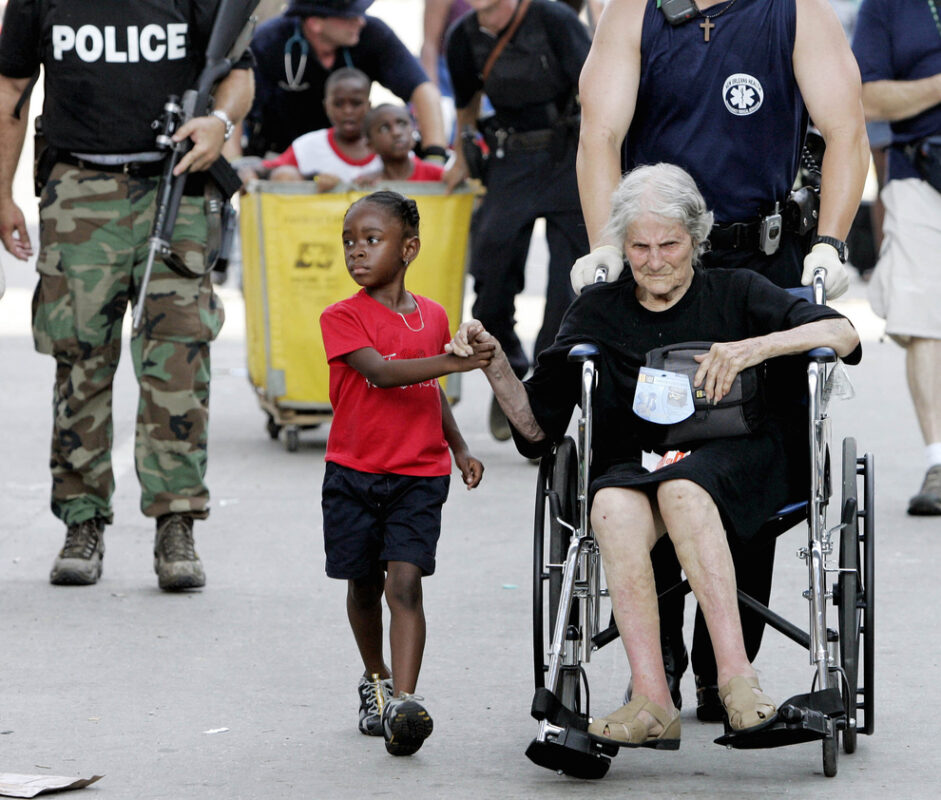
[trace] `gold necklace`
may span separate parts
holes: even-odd
[[[705,43],[710,42],[710,30],[716,26],[710,21],[720,16],[733,7],[737,0],[731,0],[731,2],[722,10],[712,15],[707,15],[697,8],[698,13],[705,20],[698,26],[703,30]]]

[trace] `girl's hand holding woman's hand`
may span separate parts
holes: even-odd
[[[445,345],[445,352],[464,358],[469,357],[477,353],[492,352],[493,359],[503,352],[497,339],[488,332],[480,321],[473,319],[461,324],[450,342]]]

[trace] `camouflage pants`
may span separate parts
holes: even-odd
[[[33,330],[36,350],[56,357],[51,458],[53,513],[68,525],[96,516],[112,521],[112,385],[120,354],[122,323],[129,302],[138,303],[138,289],[145,267],[154,212],[156,180],[81,169],[57,163],[40,199],[40,253],[37,265],[39,278],[33,301]],[[180,511],[201,519],[208,515],[209,492],[204,482],[207,459],[208,408],[210,373],[209,345],[221,328],[225,314],[207,273],[201,280],[178,277],[157,258],[146,294],[142,327],[131,341],[133,364],[140,390],[135,437],[135,465],[142,492],[141,509],[149,517]],[[201,272],[205,251],[207,228],[203,197],[184,197],[174,231],[173,246],[190,267]]]

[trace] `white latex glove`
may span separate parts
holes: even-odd
[[[611,245],[602,245],[576,260],[570,272],[570,278],[572,286],[576,294],[580,294],[584,287],[595,282],[595,275],[598,268],[602,267],[607,269],[607,282],[613,282],[618,278],[623,268],[623,256],[619,249]]]
[[[821,268],[827,270],[824,282],[827,300],[836,299],[847,291],[849,284],[849,276],[845,266],[840,260],[839,255],[835,247],[829,244],[821,242],[813,246],[810,252],[805,256],[803,272],[801,280],[802,285],[811,285],[813,281],[813,274],[816,269]]]

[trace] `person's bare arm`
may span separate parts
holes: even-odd
[[[862,89],[863,105],[867,119],[892,121],[906,119],[917,115],[941,102],[941,73],[921,79],[908,81],[882,80],[864,83]]]
[[[225,128],[224,122],[215,116],[208,115],[193,118],[179,128],[174,137],[175,142],[190,137],[194,146],[182,157],[174,172],[177,176],[188,171],[200,171],[208,169],[218,158],[223,151]],[[240,124],[251,108],[254,90],[254,75],[252,69],[233,69],[219,84],[214,94],[214,107],[225,112],[237,127],[232,138],[238,135]]]
[[[610,212],[610,197],[621,176],[621,147],[634,114],[640,78],[640,42],[645,0],[612,0],[607,6],[594,35],[590,51],[579,80],[579,92],[582,109],[577,158],[577,172],[579,193],[590,245],[594,248],[607,244],[620,248],[621,243],[602,241],[602,232]]]
[[[796,32],[793,62],[797,82],[811,117],[826,142],[821,171],[821,189],[818,234],[845,240],[857,211],[868,171],[870,155],[863,111],[861,85],[858,66],[836,16],[826,0],[798,0]]]
[[[713,344],[708,354],[694,357],[701,363],[694,378],[695,387],[702,386],[709,401],[717,402],[728,393],[736,376],[744,369],[774,357],[804,353],[818,347],[831,347],[841,358],[849,355],[859,343],[858,335],[848,319],[832,318],[809,323],[790,329],[739,341]]]
[[[422,358],[385,360],[378,351],[371,347],[365,347],[347,354],[344,358],[348,364],[359,372],[371,383],[380,388],[389,388],[410,385],[438,378],[451,373],[466,372],[483,367],[491,362],[493,348],[488,352],[481,351],[465,359],[448,353]]]
[[[479,484],[483,474],[484,466],[478,459],[471,455],[465,440],[461,434],[443,389],[439,385],[442,413],[442,425],[445,438],[452,453],[456,464],[462,475],[463,480],[468,489],[474,488]]]
[[[440,92],[436,85],[429,80],[417,85],[408,101],[413,108],[423,147],[436,146],[446,148],[448,144],[445,137]]]
[[[438,86],[438,60],[440,53],[440,42],[444,33],[450,9],[454,0],[425,0],[423,18],[423,40],[420,50],[419,58],[423,68],[433,82]]]
[[[532,410],[528,395],[522,383],[512,369],[499,341],[488,332],[478,320],[470,320],[462,324],[446,348],[449,353],[454,353],[456,357],[469,358],[477,356],[483,348],[493,348],[483,352],[489,352],[492,357],[489,363],[483,370],[500,406],[515,429],[529,442],[538,442],[546,439],[546,434],[536,420]]]
[[[25,217],[13,199],[13,182],[25,139],[29,114],[29,101],[22,107],[19,120],[13,116],[16,105],[29,82],[29,78],[15,79],[0,75],[0,238],[6,250],[19,260],[27,260],[32,254],[32,247],[27,231]]]

